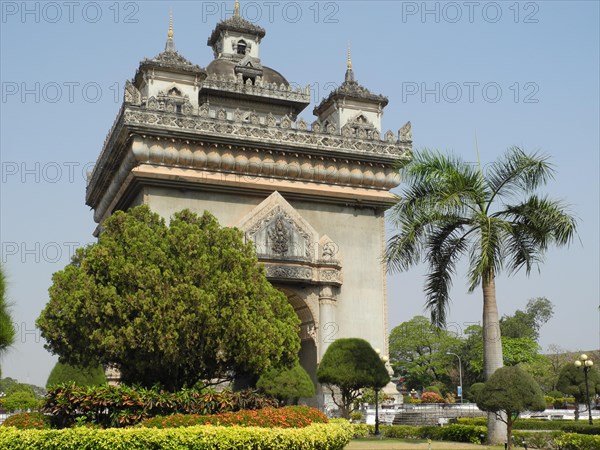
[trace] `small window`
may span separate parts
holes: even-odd
[[[168,91],[168,95],[171,96],[182,96],[181,91],[179,91],[175,86]]]
[[[247,45],[244,40],[240,40],[237,45],[237,53],[241,55],[245,55],[246,53]]]

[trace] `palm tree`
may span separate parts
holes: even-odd
[[[536,194],[536,190],[553,178],[554,170],[546,157],[536,154],[529,155],[514,146],[484,172],[480,166],[467,163],[455,156],[447,156],[427,150],[415,154],[413,160],[401,170],[406,187],[391,211],[391,218],[398,231],[388,242],[384,260],[391,271],[404,271],[424,260],[429,266],[425,284],[426,306],[430,311],[433,324],[444,327],[450,300],[449,293],[458,260],[466,254],[469,258],[469,293],[481,285],[483,293],[484,375],[487,380],[503,363],[495,285],[496,277],[505,268],[509,274],[525,268],[527,274],[542,261],[546,249],[553,244],[560,246],[569,244],[576,233],[576,222],[561,203]],[[488,441],[499,444],[506,430],[491,412],[488,418]]]
[[[0,265],[0,356],[14,342],[15,336],[15,331],[9,311],[5,296],[6,281],[2,267]],[[1,376],[1,369],[0,374]]]

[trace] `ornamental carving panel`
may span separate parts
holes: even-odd
[[[288,279],[311,280],[312,278],[312,269],[306,267],[298,266],[270,265],[267,265],[266,270],[268,278],[281,278]]]

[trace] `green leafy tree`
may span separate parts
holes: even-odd
[[[212,214],[205,212],[201,217],[187,210],[174,214],[169,225],[146,206],[138,206],[126,212],[116,212],[103,223],[103,230],[98,243],[76,251],[72,264],[54,274],[48,303],[37,321],[48,350],[59,355],[60,362],[87,367],[115,363],[120,370],[124,382],[150,386],[158,383],[169,390],[192,386],[199,380],[229,380],[237,374],[262,373],[272,366],[293,364],[297,359],[300,344],[298,334],[299,320],[284,294],[274,288],[268,281],[263,267],[259,265],[252,243],[244,243],[242,231],[232,228],[222,228]]]
[[[508,449],[512,449],[512,431],[514,422],[517,418],[519,413],[526,411],[542,411],[547,407],[541,390],[533,378],[518,366],[499,368],[490,378],[476,395],[477,406],[481,409],[493,413],[508,426],[506,437],[508,444]]]
[[[388,241],[385,259],[390,270],[407,270],[424,259],[429,265],[425,289],[426,303],[435,325],[444,326],[450,302],[450,289],[457,262],[462,256],[469,255],[469,292],[481,285],[483,297],[484,375],[487,380],[503,363],[496,292],[496,278],[505,269],[513,273],[525,268],[527,274],[541,262],[548,247],[553,244],[560,246],[570,243],[576,231],[576,223],[561,203],[536,194],[537,189],[544,185],[552,178],[554,171],[547,158],[536,154],[529,155],[515,147],[489,166],[485,174],[482,168],[468,163],[457,157],[444,155],[426,150],[416,153],[412,161],[400,171],[406,184],[390,216],[400,231]],[[488,414],[488,442],[500,443],[505,428],[492,414]]]
[[[49,388],[54,385],[65,383],[73,383],[79,386],[98,386],[106,383],[106,377],[103,369],[100,365],[90,368],[84,368],[58,362],[57,362],[54,367],[49,376],[46,384],[46,388]]]
[[[329,346],[322,359],[317,372],[317,379],[331,390],[333,401],[340,409],[342,417],[349,419],[353,403],[361,394],[361,389],[368,387],[379,389],[385,386],[390,380],[386,367],[379,356],[366,340],[355,338],[337,339]],[[336,394],[336,387],[339,392],[339,398]]]
[[[453,351],[462,342],[451,333],[434,326],[425,316],[415,316],[414,318],[395,327],[390,334],[389,343],[390,361],[396,374],[404,378],[407,389],[421,389],[435,382],[445,385],[450,381],[447,369],[451,366],[452,356],[445,355],[447,351]]]
[[[40,401],[31,390],[18,390],[8,395],[3,399],[2,398],[2,403],[5,409],[10,412],[19,411],[24,411],[38,408],[40,404]]]
[[[530,299],[527,304],[525,311],[517,310],[512,316],[503,316],[500,320],[501,335],[504,337],[519,338],[528,337],[538,342],[540,328],[552,318],[553,314],[553,306],[551,302],[543,296],[538,298]]]
[[[565,364],[562,368],[560,372],[557,384],[557,390],[569,396],[574,397],[576,402],[575,419],[579,420],[579,404],[587,404],[587,397],[585,380],[585,376],[583,368],[578,368],[572,362],[569,364]],[[600,394],[600,372],[593,366],[588,372],[588,384],[590,397],[594,398],[595,395]]]
[[[3,267],[0,264],[0,356],[13,344],[16,336],[14,325],[10,314],[8,302],[6,298],[6,280]],[[0,377],[1,375],[1,367],[0,369]]]
[[[273,368],[261,375],[257,383],[256,387],[268,395],[276,398],[281,402],[285,402],[293,404],[298,404],[299,397],[313,397],[315,394],[315,387],[313,382],[304,368],[297,363],[291,368]]]

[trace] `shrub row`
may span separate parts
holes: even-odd
[[[600,447],[600,436],[594,436],[571,433],[567,433],[555,438],[555,440],[558,449],[563,450],[598,450]]]
[[[458,425],[452,425],[444,427],[426,426],[421,427],[417,426],[394,426],[384,425],[379,427],[381,433],[384,437],[404,439],[423,439],[442,440],[460,442],[480,443],[486,439],[487,435],[487,428],[482,426]],[[354,436],[359,437],[364,436],[367,430],[369,434],[374,434],[374,425],[354,425]]]
[[[267,428],[279,427],[284,428],[300,428],[308,426],[314,423],[327,423],[328,419],[320,410],[304,406],[289,406],[281,408],[267,408],[251,411],[247,410],[206,416],[181,414],[166,416],[159,416],[143,420],[139,425],[143,427],[166,428],[201,425],[238,426],[253,426]]]
[[[487,437],[487,428],[482,426],[466,425],[452,425],[445,427],[383,426],[379,429],[384,437],[410,439],[426,439],[465,442],[483,443]],[[519,447],[524,440],[530,449],[580,450],[600,450],[600,436],[595,436],[571,433],[566,433],[562,431],[538,432],[514,431],[513,436],[514,443]],[[373,425],[354,425],[354,437],[361,437],[374,432]]]
[[[88,387],[71,384],[62,384],[49,390],[44,402],[43,411],[51,414],[53,426],[57,428],[70,427],[79,419],[107,428],[114,427],[130,426],[150,417],[173,414],[198,414],[203,415],[216,414],[233,411],[260,409],[266,407],[277,407],[277,401],[259,394],[255,391],[246,391],[234,392],[227,390],[220,392],[192,389],[185,389],[174,393],[162,391],[158,388],[148,388],[123,386],[102,386]]]
[[[83,427],[59,430],[19,430],[13,427],[0,427],[0,447],[4,450],[47,449],[77,449],[96,450],[113,449],[142,450],[150,449],[161,450],[185,449],[196,450],[222,450],[236,448],[247,449],[300,450],[341,450],[351,441],[352,429],[348,422],[336,420],[326,424],[314,424],[305,428],[293,429],[271,428],[198,426],[182,428],[163,429],[141,428],[117,429],[91,429]]]
[[[591,425],[587,422],[579,421],[578,422],[567,420],[551,420],[553,421],[536,419],[519,419],[514,424],[513,429],[518,430],[560,430],[565,432],[596,435],[600,435],[600,425]],[[487,426],[487,418],[459,418],[457,423],[464,425]]]

